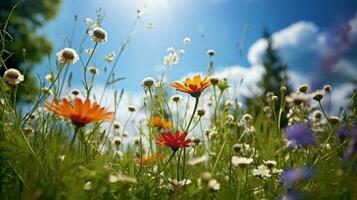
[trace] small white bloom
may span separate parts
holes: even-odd
[[[207,55],[211,57],[215,55],[215,51],[213,49],[210,49],[207,51]]]
[[[84,185],[83,188],[84,190],[88,190],[92,189],[92,182],[91,181],[87,181]]]
[[[187,37],[186,36],[183,40],[183,44],[185,45],[189,45],[191,42],[191,38]]]
[[[150,88],[155,84],[155,80],[151,77],[149,77],[145,78],[142,82],[142,86],[144,86],[146,88]]]
[[[54,76],[53,78],[52,74],[47,74],[45,77],[45,78],[49,83],[53,83],[54,81]]]
[[[211,191],[218,191],[220,189],[220,185],[216,179],[211,179],[208,183],[208,189]]]
[[[91,35],[92,39],[93,42],[98,43],[105,43],[107,40],[107,33],[103,28],[99,27],[96,27],[91,31],[88,33]]]
[[[252,170],[252,174],[253,176],[257,176],[261,178],[271,177],[270,171],[268,167],[265,165],[259,165],[257,168]]]
[[[172,101],[176,102],[176,103],[180,101],[181,97],[180,95],[174,95],[171,97]]]
[[[76,63],[79,59],[79,57],[75,50],[71,48],[65,48],[61,50],[56,54],[59,63],[62,64],[72,64]]]
[[[268,161],[263,160],[263,163],[269,168],[276,166],[277,162],[274,160],[266,160]]]
[[[91,74],[96,75],[100,74],[99,73],[99,71],[96,67],[92,66],[88,68],[88,70]]]
[[[196,158],[194,158],[188,161],[188,164],[192,166],[195,166],[206,161],[208,158],[208,156],[206,155],[201,156]]]
[[[106,56],[105,59],[107,62],[112,62],[114,59],[116,55],[115,56],[115,52],[112,52]]]
[[[6,70],[3,76],[4,81],[11,85],[16,85],[22,82],[23,80],[24,82],[24,77],[20,72],[19,70],[13,68],[9,68],[11,69]]]
[[[244,157],[233,156],[231,160],[232,164],[237,167],[239,166],[240,167],[245,167],[253,162],[253,159],[252,158],[248,158]]]
[[[84,21],[88,27],[88,29],[92,29],[98,26],[97,22],[96,21],[91,19],[92,18],[85,18]]]
[[[135,112],[136,111],[136,107],[134,106],[128,106],[128,110],[131,112]]]

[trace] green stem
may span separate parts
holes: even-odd
[[[159,174],[164,171],[170,162],[173,158],[175,154],[177,151],[173,151],[171,155],[167,161],[164,165],[160,171],[159,169],[159,173],[157,174]]]
[[[187,134],[189,130],[189,129],[194,117],[196,111],[198,106],[199,98],[198,96],[197,98],[196,96],[195,101],[196,99],[195,104],[191,117],[186,129]]]

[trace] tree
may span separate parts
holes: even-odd
[[[252,113],[257,115],[262,112],[262,107],[264,107],[266,102],[266,95],[268,92],[272,92],[280,98],[275,103],[275,112],[278,113],[280,108],[280,104],[281,100],[279,95],[281,86],[285,86],[287,89],[285,94],[290,93],[290,88],[288,84],[288,78],[286,74],[287,66],[286,64],[283,64],[279,57],[277,48],[274,47],[274,42],[272,38],[270,33],[266,30],[263,32],[263,36],[267,43],[267,46],[265,51],[261,58],[263,67],[264,67],[265,71],[261,79],[258,83],[258,87],[260,88],[261,93],[252,98],[245,98],[246,105],[248,105],[248,110]],[[283,126],[287,124],[287,119],[283,118],[281,125]],[[286,110],[286,108],[283,109]]]
[[[2,75],[5,70],[5,66],[8,68],[14,68],[21,69],[22,72],[26,74],[25,83],[20,85],[18,92],[20,98],[23,102],[25,96],[33,96],[35,88],[34,77],[29,75],[34,64],[41,62],[42,58],[50,54],[52,50],[52,46],[46,37],[37,34],[37,30],[47,22],[55,17],[59,8],[60,4],[62,0],[7,0],[3,1],[0,1],[0,29],[7,32],[2,39],[3,44],[0,50],[1,60],[4,60],[0,64],[0,74]],[[8,18],[9,20],[5,31],[4,28]],[[31,87],[25,90],[24,86]]]

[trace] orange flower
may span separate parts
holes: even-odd
[[[142,161],[143,165],[147,165],[161,160],[164,160],[165,156],[166,155],[159,153],[154,154],[149,156],[144,156],[142,157]],[[136,157],[134,160],[136,164],[140,164],[141,163],[141,159],[140,157]]]
[[[186,78],[184,82],[184,83],[177,81],[174,82],[170,85],[173,87],[177,90],[182,92],[187,93],[194,97],[198,98],[203,90],[211,85],[210,81],[207,76],[203,79],[202,80],[200,75],[195,75],[192,79],[190,78]]]
[[[174,151],[176,151],[180,148],[184,148],[189,146],[191,142],[190,138],[186,140],[187,132],[182,132],[182,134],[179,133],[179,131],[174,132],[176,133],[164,132],[160,134],[161,135],[156,136],[156,142],[160,145],[165,146],[170,148]]]
[[[149,124],[147,124],[151,127],[155,127],[159,129],[172,129],[173,126],[171,122],[166,120],[163,118],[159,116],[154,116],[149,119]]]
[[[60,103],[56,98],[51,102],[46,102],[45,107],[50,111],[56,114],[72,121],[72,122],[77,128],[82,127],[89,123],[104,121],[112,119],[114,116],[114,112],[107,112],[104,107],[100,107],[95,101],[91,106],[90,100],[87,99],[83,102],[79,97],[74,99],[73,107],[70,103],[65,97]]]

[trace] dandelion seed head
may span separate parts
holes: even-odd
[[[22,82],[23,80],[24,82],[24,77],[20,72],[19,70],[13,68],[9,68],[11,69],[7,69],[4,73],[3,78],[3,80],[6,82],[11,85],[16,85]]]
[[[58,62],[61,64],[72,64],[76,63],[79,59],[79,57],[75,50],[71,48],[65,48],[61,50],[56,54]]]

